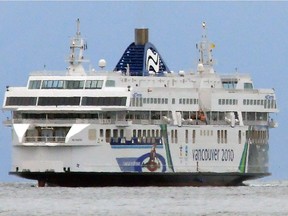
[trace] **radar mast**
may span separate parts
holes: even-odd
[[[69,62],[68,73],[70,75],[85,75],[85,71],[82,65],[82,62],[87,62],[87,60],[84,60],[84,54],[83,56],[84,50],[88,49],[87,48],[87,44],[81,36],[80,27],[80,22],[79,17],[76,22],[76,29],[77,27],[76,35],[71,39],[70,46],[70,53],[68,61]]]
[[[215,44],[209,41],[207,37],[206,30],[206,22],[202,22],[202,28],[203,30],[201,43],[200,41],[196,46],[196,47],[199,51],[199,58],[197,70],[200,73],[214,73],[214,69],[213,68],[214,62],[212,54],[212,49],[215,48]]]

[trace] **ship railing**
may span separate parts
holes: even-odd
[[[133,125],[132,124],[132,120],[116,120],[115,123],[116,126],[120,126],[125,127]]]
[[[29,74],[32,76],[63,76],[67,75],[68,72],[66,71],[53,71],[43,70],[41,71],[33,71]]]
[[[248,125],[257,126],[255,125],[260,126],[267,126],[269,124],[267,120],[243,120],[244,125]]]
[[[24,137],[24,143],[37,143],[41,142],[48,143],[65,143],[65,137],[61,136],[48,136],[50,137],[44,136],[26,136],[28,137]]]

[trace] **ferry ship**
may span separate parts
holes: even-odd
[[[80,32],[80,23],[77,19],[77,30],[75,36],[71,38],[68,66],[63,72],[43,71],[31,72],[26,87],[7,87],[2,110],[11,111],[11,116],[3,123],[12,128],[12,166],[10,174],[38,181],[38,186],[66,186],[70,187],[109,186],[231,186],[242,185],[245,180],[260,178],[269,175],[269,129],[277,127],[277,123],[270,117],[270,113],[278,112],[274,89],[256,89],[250,76],[236,72],[229,75],[221,75],[215,72],[212,51],[216,46],[207,37],[205,21],[202,25],[203,31],[201,41],[195,46],[199,52],[199,58],[195,71],[171,71],[154,45],[149,42],[148,28],[135,29],[135,40],[127,48],[112,71],[105,71],[106,62],[103,58],[99,62],[99,71],[84,68],[85,59],[84,55],[87,45]]]

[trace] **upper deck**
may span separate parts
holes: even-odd
[[[125,51],[113,71],[105,71],[105,60],[98,61],[101,71],[90,70],[86,71],[82,65],[84,61],[84,51],[87,47],[85,42],[80,36],[78,25],[76,36],[71,40],[69,61],[69,66],[66,71],[37,71],[30,74],[26,87],[7,87],[5,94],[3,109],[25,114],[41,113],[52,114],[74,113],[93,114],[107,112],[123,112],[127,113],[144,112],[152,112],[157,116],[157,120],[166,117],[176,118],[176,113],[180,113],[184,120],[190,118],[197,112],[203,112],[212,124],[215,115],[218,119],[223,120],[223,116],[233,113],[242,113],[247,116],[252,112],[256,119],[256,113],[261,113],[257,116],[267,119],[267,113],[278,112],[275,93],[274,89],[255,89],[250,75],[236,73],[228,75],[222,75],[215,73],[213,66],[214,62],[212,55],[212,51],[215,45],[208,40],[205,32],[202,36],[202,40],[197,46],[200,56],[196,71],[180,71],[176,73],[170,71],[155,46],[148,42],[148,37],[136,37],[135,41]],[[145,35],[148,31],[139,31]],[[136,31],[136,35],[140,32]]]

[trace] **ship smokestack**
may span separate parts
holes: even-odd
[[[135,45],[143,45],[149,41],[148,34],[148,28],[142,28],[140,29],[135,29]]]

